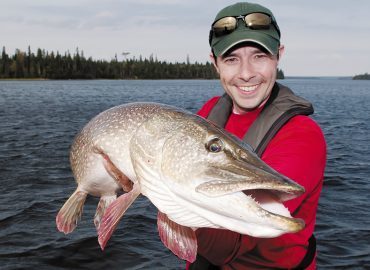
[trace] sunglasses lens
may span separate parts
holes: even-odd
[[[247,26],[252,29],[267,29],[270,27],[271,21],[271,17],[265,14],[261,13],[251,13],[253,14],[248,14],[244,19]]]
[[[213,31],[216,37],[219,36],[221,36],[229,33],[236,29],[236,25],[237,19],[233,17],[226,17],[222,18],[213,24]]]
[[[218,37],[229,34],[235,30],[237,26],[237,20],[243,18],[243,16],[234,17],[230,16],[231,17],[225,17],[220,19],[213,24],[212,29],[211,36],[213,34]],[[252,13],[245,16],[244,20],[247,27],[254,30],[263,29],[269,29],[270,25],[271,25],[272,21],[271,17],[266,14],[262,13]],[[211,37],[210,35],[210,41]]]

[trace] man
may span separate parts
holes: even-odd
[[[223,127],[230,132],[252,145],[259,156],[274,169],[305,187],[304,195],[283,203],[294,217],[304,219],[306,227],[300,232],[269,239],[256,238],[225,230],[204,228],[196,231],[198,242],[198,255],[195,263],[186,265],[188,269],[310,269],[315,269],[316,242],[313,234],[319,197],[321,191],[326,160],[326,146],[324,137],[320,128],[308,115],[314,112],[310,103],[294,94],[290,89],[276,82],[277,69],[278,63],[284,52],[284,48],[280,43],[280,31],[276,21],[270,10],[257,4],[242,2],[224,8],[217,15],[210,31],[211,59],[220,76],[220,80],[225,92],[224,96],[211,98],[201,109],[198,114]]]

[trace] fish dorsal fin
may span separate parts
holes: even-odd
[[[100,226],[98,232],[98,240],[101,248],[103,251],[107,243],[125,212],[138,196],[140,193],[140,187],[138,184],[134,184],[133,188],[131,191],[120,196],[112,203],[108,207],[101,221]]]
[[[158,214],[157,225],[158,223],[158,229],[161,240],[165,246],[169,249],[177,256],[182,259],[190,262],[194,262],[196,258],[197,252],[197,242],[195,232],[193,229],[178,224],[170,220],[167,215],[159,211]]]

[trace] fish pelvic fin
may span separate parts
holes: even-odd
[[[100,226],[101,220],[103,217],[107,208],[109,207],[109,205],[115,201],[117,197],[116,194],[115,195],[107,196],[102,196],[99,201],[94,218],[94,224],[96,228],[97,232],[98,232]]]
[[[136,184],[131,191],[120,196],[112,203],[109,206],[106,210],[104,215],[101,221],[100,226],[98,230],[98,241],[100,246],[103,251],[108,241],[111,237],[118,224],[120,220],[123,216],[126,211],[134,201],[138,197],[140,193],[140,187]]]
[[[195,231],[191,228],[180,225],[170,220],[167,215],[159,211],[157,221],[158,229],[160,238],[164,245],[169,249],[177,256],[182,259],[190,262],[194,262],[196,258],[197,252],[197,241]]]
[[[62,207],[58,213],[56,217],[56,223],[57,227],[60,232],[64,232],[66,234],[70,233],[76,228],[77,224],[81,217],[83,211],[83,207],[87,196],[87,193],[78,189],[69,197],[69,198]]]

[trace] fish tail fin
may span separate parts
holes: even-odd
[[[196,258],[197,252],[197,241],[195,231],[191,228],[180,225],[174,222],[167,217],[167,215],[159,211],[157,221],[158,229],[160,238],[164,245],[169,249],[177,256],[182,259],[190,262],[194,262]]]
[[[77,224],[81,217],[83,210],[83,206],[87,196],[87,193],[78,189],[76,190],[69,198],[62,207],[57,215],[56,220],[56,224],[59,231],[67,234],[71,232],[76,228]]]
[[[98,232],[100,227],[101,221],[106,211],[106,210],[109,206],[109,205],[115,201],[117,197],[116,194],[114,195],[106,196],[102,196],[99,201],[94,218],[94,222],[97,232]]]
[[[131,191],[120,196],[112,203],[108,207],[101,221],[100,226],[98,232],[98,237],[99,245],[103,251],[108,241],[112,235],[120,220],[126,211],[133,202],[138,196],[140,193],[140,188],[134,186],[134,187]]]

